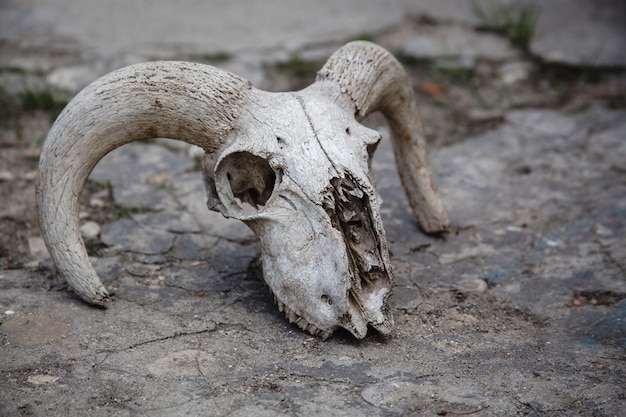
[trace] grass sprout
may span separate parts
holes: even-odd
[[[538,17],[540,13],[540,9],[536,4],[523,1],[513,1],[505,2],[502,0],[472,0],[471,4],[473,12],[482,23],[486,29],[494,30],[502,32],[508,37],[512,44],[525,51],[528,51],[536,29]]]

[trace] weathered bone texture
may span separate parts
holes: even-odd
[[[374,111],[381,111],[389,122],[400,175],[418,221],[428,234],[446,231],[450,224],[436,191],[413,90],[401,65],[385,50],[369,42],[352,42],[335,53],[318,74],[315,84],[298,92],[270,93],[255,89],[241,77],[209,66],[182,62],[153,62],[127,67],[102,77],[80,92],[60,115],[50,131],[42,151],[37,187],[37,200],[43,236],[54,262],[75,292],[91,304],[105,305],[110,298],[90,263],[78,227],[79,194],[94,165],[111,150],[132,141],[165,136],[198,145],[206,151],[203,166],[209,208],[245,222],[260,239],[264,277],[278,304],[289,320],[312,334],[327,338],[338,326],[348,330],[358,338],[366,336],[368,325],[386,335],[394,324],[388,303],[394,281],[379,209],[379,199],[369,171],[369,161],[381,135],[358,122]]]
[[[356,120],[361,121],[372,112],[379,111],[386,117],[392,131],[394,151],[399,172],[413,212],[426,233],[439,233],[449,228],[449,222],[444,208],[438,196],[431,171],[427,147],[417,104],[411,84],[400,63],[383,48],[364,48],[362,42],[354,42],[344,46],[340,52],[333,55],[318,74],[317,81],[330,80],[338,84],[341,90],[351,97],[355,107]]]

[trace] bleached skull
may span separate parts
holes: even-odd
[[[339,326],[349,330],[357,339],[365,336],[369,325],[385,335],[391,331],[393,320],[388,303],[394,281],[379,210],[379,199],[370,174],[370,158],[380,139],[379,133],[358,123],[372,111],[382,111],[392,130],[399,171],[413,209],[425,232],[439,232],[448,228],[448,220],[436,192],[412,89],[400,64],[385,50],[368,42],[352,42],[334,54],[318,74],[315,84],[298,92],[270,93],[252,88],[245,80],[209,66],[176,62],[140,64],[114,72],[88,86],[66,108],[52,128],[42,152],[37,192],[43,235],[54,261],[77,293],[89,303],[104,304],[109,296],[89,263],[78,229],[78,208],[77,197],[92,167],[110,150],[134,140],[155,137],[171,137],[199,145],[206,150],[203,166],[209,208],[245,222],[261,240],[264,277],[281,311],[303,329],[326,338]]]

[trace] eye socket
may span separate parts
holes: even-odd
[[[236,202],[242,207],[249,205],[258,210],[260,206],[264,206],[272,194],[276,181],[276,175],[266,159],[248,152],[243,151],[230,154],[221,161],[219,170],[224,173]]]

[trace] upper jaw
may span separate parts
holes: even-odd
[[[365,338],[369,325],[382,334],[389,334],[393,325],[393,319],[387,302],[392,289],[393,281],[384,233],[377,209],[377,196],[370,186],[347,173],[343,176],[332,178],[329,185],[321,192],[320,200],[306,199],[285,187],[279,190],[278,196],[285,195],[291,203],[287,204],[282,198],[271,197],[268,203],[272,210],[272,216],[259,214],[254,218],[245,220],[261,240],[264,277],[275,298],[279,310],[285,314],[288,320],[313,335],[327,338],[339,327],[345,328],[358,339]],[[319,299],[327,293],[333,301],[332,308],[319,307]]]
[[[366,290],[351,288],[349,296],[349,305],[347,313],[339,319],[339,325],[349,331],[357,338],[364,338],[367,333],[368,326],[370,326],[383,335],[387,335],[391,332],[394,322],[387,300],[391,292],[391,288],[384,285],[375,290],[371,288]]]
[[[326,199],[326,210],[331,220],[332,226],[340,231],[343,237],[351,279],[348,301],[348,310],[344,316],[339,319],[340,326],[348,330],[357,338],[362,338],[366,335],[368,324],[382,334],[389,334],[393,326],[393,318],[387,302],[391,292],[394,279],[391,271],[384,233],[375,202],[376,197],[370,187],[364,186],[354,177],[347,175],[342,178],[336,178],[331,181],[330,198]]]
[[[391,314],[385,314],[384,309],[379,309],[376,315],[380,317],[380,319],[373,321],[369,318],[372,314],[368,314],[358,303],[354,302],[349,303],[348,311],[338,319],[336,326],[325,329],[317,326],[304,316],[299,314],[292,310],[275,296],[274,300],[277,305],[280,312],[283,312],[290,323],[295,323],[299,327],[314,336],[318,336],[325,340],[331,336],[337,327],[342,327],[351,333],[355,338],[360,339],[365,337],[368,329],[368,325],[372,327],[380,333],[384,335],[389,334],[393,325],[393,319]]]
[[[304,330],[308,332],[313,336],[319,336],[324,340],[330,337],[335,329],[335,328],[324,330],[318,327],[311,323],[303,316],[296,313],[292,310],[275,296],[274,295],[274,300],[277,305],[280,312],[283,312],[290,323],[294,323]]]
[[[381,225],[377,222],[367,194],[348,178],[335,181],[329,198],[325,199],[325,209],[330,219],[331,227],[336,230],[339,240],[335,243],[343,246],[345,268],[349,280],[342,302],[342,311],[332,325],[319,325],[305,313],[297,313],[277,299],[278,308],[285,313],[288,319],[314,335],[320,335],[324,338],[329,337],[337,327],[342,327],[359,339],[365,338],[369,325],[385,336],[390,333],[394,322],[388,303],[394,281]]]

